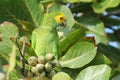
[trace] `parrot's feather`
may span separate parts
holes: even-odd
[[[32,34],[32,46],[34,49],[37,55],[40,56],[38,55],[43,55],[47,53],[54,53],[55,57],[58,51],[59,40],[58,36],[57,31],[53,29],[47,28],[47,26],[41,27],[43,26],[40,27],[39,28],[34,30]]]
[[[55,57],[58,58],[59,52],[59,39],[58,35],[57,30],[56,28],[61,25],[63,21],[67,21],[65,20],[63,20],[63,17],[64,19],[63,13],[59,12],[54,12],[56,13],[53,13],[45,15],[44,20],[43,18],[43,23],[38,28],[33,31],[31,40],[32,42],[32,48],[34,49],[36,54],[38,55],[36,56],[44,55],[48,53],[50,53],[54,54]],[[59,19],[59,23],[57,19],[61,18],[62,16],[63,16],[62,21],[61,19],[61,22]],[[55,18],[57,15],[58,17],[55,19]]]

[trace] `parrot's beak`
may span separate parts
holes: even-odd
[[[63,21],[61,25],[64,27],[66,27],[67,21],[65,19],[64,23]]]

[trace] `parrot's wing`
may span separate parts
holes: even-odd
[[[31,40],[32,44],[32,48],[35,49],[37,36],[37,29],[34,29],[34,32],[33,30]]]

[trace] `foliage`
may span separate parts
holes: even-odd
[[[61,11],[62,12],[66,15],[67,19],[67,27],[58,31],[58,33],[60,37],[60,48],[61,58],[59,59],[60,65],[61,66],[56,68],[56,71],[61,72],[57,74],[51,79],[56,80],[57,80],[61,79],[61,75],[65,77],[68,80],[119,80],[120,74],[120,19],[120,0],[0,0],[0,80],[2,80],[5,76],[6,80],[16,80],[20,79],[27,80],[35,80],[34,77],[28,77],[27,75],[27,71],[29,68],[27,61],[30,56],[36,56],[35,52],[34,51],[31,47],[31,36],[32,32],[35,28],[40,26],[43,20],[44,15],[50,13],[57,11]],[[115,42],[118,44],[117,47],[112,46],[108,43],[112,43],[110,42]],[[43,78],[43,80],[47,80],[49,79]],[[106,29],[111,31],[112,32],[106,31],[106,30]]]

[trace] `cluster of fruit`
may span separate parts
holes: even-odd
[[[34,56],[32,56],[28,59],[28,63],[31,67],[30,70],[35,76],[44,77],[45,76],[49,78],[53,78],[51,77],[56,74],[56,71],[54,69],[57,65],[58,67],[58,63],[57,59],[55,59],[54,55],[50,53],[46,54],[45,56],[43,55],[39,56],[38,58]]]

